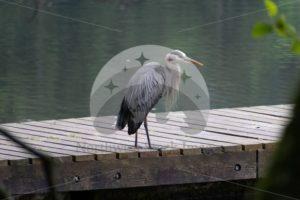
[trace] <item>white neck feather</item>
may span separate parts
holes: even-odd
[[[180,67],[176,62],[172,61],[171,62],[167,60],[166,63],[166,71],[165,88],[166,88],[165,92],[166,102],[166,106],[167,110],[171,109],[172,105],[174,104],[176,100],[178,95],[181,77],[181,72]]]

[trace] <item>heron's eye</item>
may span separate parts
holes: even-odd
[[[173,59],[169,57],[168,60],[169,62],[173,61]]]

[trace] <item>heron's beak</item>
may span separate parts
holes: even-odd
[[[204,64],[200,62],[195,60],[188,57],[187,57],[183,59],[185,60],[185,61],[189,63],[191,63],[197,66],[197,67],[201,67],[205,65]]]

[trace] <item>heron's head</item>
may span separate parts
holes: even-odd
[[[168,63],[173,64],[177,63],[181,61],[181,62],[190,63],[196,65],[198,67],[202,67],[203,65],[202,63],[193,59],[188,57],[185,53],[179,50],[174,50],[172,51],[168,54],[166,56],[166,63],[168,64],[170,64]]]

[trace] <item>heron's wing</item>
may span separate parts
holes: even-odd
[[[159,100],[162,96],[164,92],[165,77],[163,69],[159,63],[148,63],[142,67],[131,77],[125,97],[128,107],[133,116],[132,118],[135,123],[143,122],[148,113],[154,106]]]

